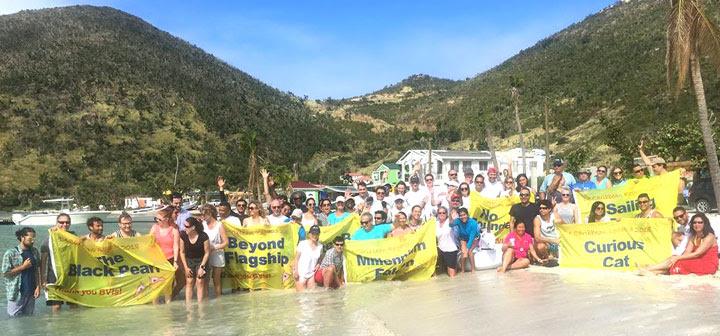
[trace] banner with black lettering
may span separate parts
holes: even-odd
[[[278,226],[272,226],[268,225],[244,228],[240,228],[230,225],[225,226],[229,243],[225,250],[225,257],[226,265],[223,272],[223,286],[235,289],[243,288],[248,289],[264,289],[268,288],[287,289],[294,287],[291,265],[298,240],[298,226],[294,224],[286,224]]]
[[[437,246],[435,234],[436,220],[432,219],[422,225],[418,231],[399,237],[393,237],[382,239],[354,241],[350,240],[346,241],[344,254],[347,282],[365,282],[379,280],[427,280],[433,275],[437,258]]]
[[[70,302],[89,307],[110,307],[143,304],[151,302],[160,295],[171,290],[175,271],[174,267],[167,262],[153,235],[129,238],[114,238],[96,242],[81,238],[67,232],[58,230],[50,230],[50,254],[57,279],[56,283],[48,285],[48,299]]]

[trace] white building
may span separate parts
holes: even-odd
[[[429,159],[428,150],[408,150],[400,159],[395,162],[400,165],[399,180],[407,182],[416,170],[419,174],[421,179],[426,173],[431,172],[435,177],[435,184],[438,185],[443,183],[448,179],[447,172],[452,169],[458,171],[458,178],[461,182],[464,179],[463,172],[469,168],[476,174],[481,173],[485,174],[489,166],[491,166],[491,156],[489,151],[461,151],[439,150],[433,150]],[[430,171],[429,161],[432,165],[432,171]]]
[[[496,151],[497,158],[500,172],[504,172],[506,169],[512,172],[513,177],[521,173],[525,173],[528,177],[532,187],[538,187],[537,183],[538,177],[545,177],[545,151],[541,149],[526,149],[525,154],[526,167],[523,170],[521,150],[519,147],[505,151]]]

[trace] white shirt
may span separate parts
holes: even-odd
[[[450,222],[448,218],[444,223],[442,223],[438,220],[436,223],[436,236],[438,243],[438,247],[441,251],[446,252],[453,252],[459,250],[455,242],[455,232],[450,226]]]
[[[689,239],[690,233],[691,224],[688,222],[688,224],[684,225],[684,235],[682,240],[678,245],[678,246],[673,249],[672,255],[675,256],[679,256],[683,254],[687,247]]]
[[[273,215],[275,214],[271,214],[267,216],[268,222],[272,225],[276,226],[284,224],[289,221],[289,217],[281,215],[277,216]]]
[[[482,196],[489,198],[496,198],[500,196],[504,189],[503,183],[498,180],[497,179],[495,183],[491,183],[488,178],[485,181],[485,186],[481,193]]]
[[[373,197],[371,198],[375,199],[375,193],[371,192],[368,191],[368,196],[364,197],[357,195],[353,197],[354,200],[357,208],[361,203],[365,203],[367,197]]]
[[[410,216],[410,209],[406,208],[401,209],[397,209],[397,207],[393,206],[389,211],[388,221],[390,222],[394,222],[395,217],[398,213],[402,212],[405,213],[406,217],[409,218]]]
[[[430,197],[429,192],[425,189],[419,188],[418,191],[414,191],[410,190],[405,195],[408,205],[411,208],[416,205],[421,205],[423,202],[425,206],[430,201]]]
[[[234,216],[228,216],[227,218],[223,219],[221,219],[221,222],[228,223],[232,225],[237,227],[241,227],[242,225],[242,224],[239,218]]]

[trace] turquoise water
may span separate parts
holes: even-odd
[[[523,334],[563,335],[574,334],[610,335],[627,334],[650,335],[718,335],[720,331],[720,279],[705,277],[640,277],[625,273],[535,268],[528,271],[518,271],[499,276],[493,271],[476,272],[451,279],[444,276],[421,282],[382,282],[363,284],[352,284],[342,290],[296,293],[291,290],[278,290],[226,295],[219,299],[186,307],[183,301],[175,301],[168,305],[94,309],[80,308],[69,310],[65,306],[60,314],[54,316],[48,312],[43,301],[36,302],[36,316],[10,320],[5,315],[5,294],[2,290],[0,326],[6,335],[84,334],[167,335],[241,334],[256,335],[375,335],[488,334],[492,335]],[[12,233],[18,228],[3,226],[0,230],[0,244],[4,249],[16,244]],[[148,232],[149,224],[135,225],[140,232]],[[45,228],[38,228],[40,241],[47,235]],[[73,229],[80,234],[87,231],[76,224]]]

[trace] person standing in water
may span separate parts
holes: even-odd
[[[16,237],[20,244],[8,250],[4,253],[1,272],[5,278],[7,293],[7,314],[11,317],[17,317],[25,315],[32,315],[34,312],[35,300],[40,296],[40,253],[33,245],[35,240],[36,234],[35,230],[29,227],[25,227],[15,232]]]

